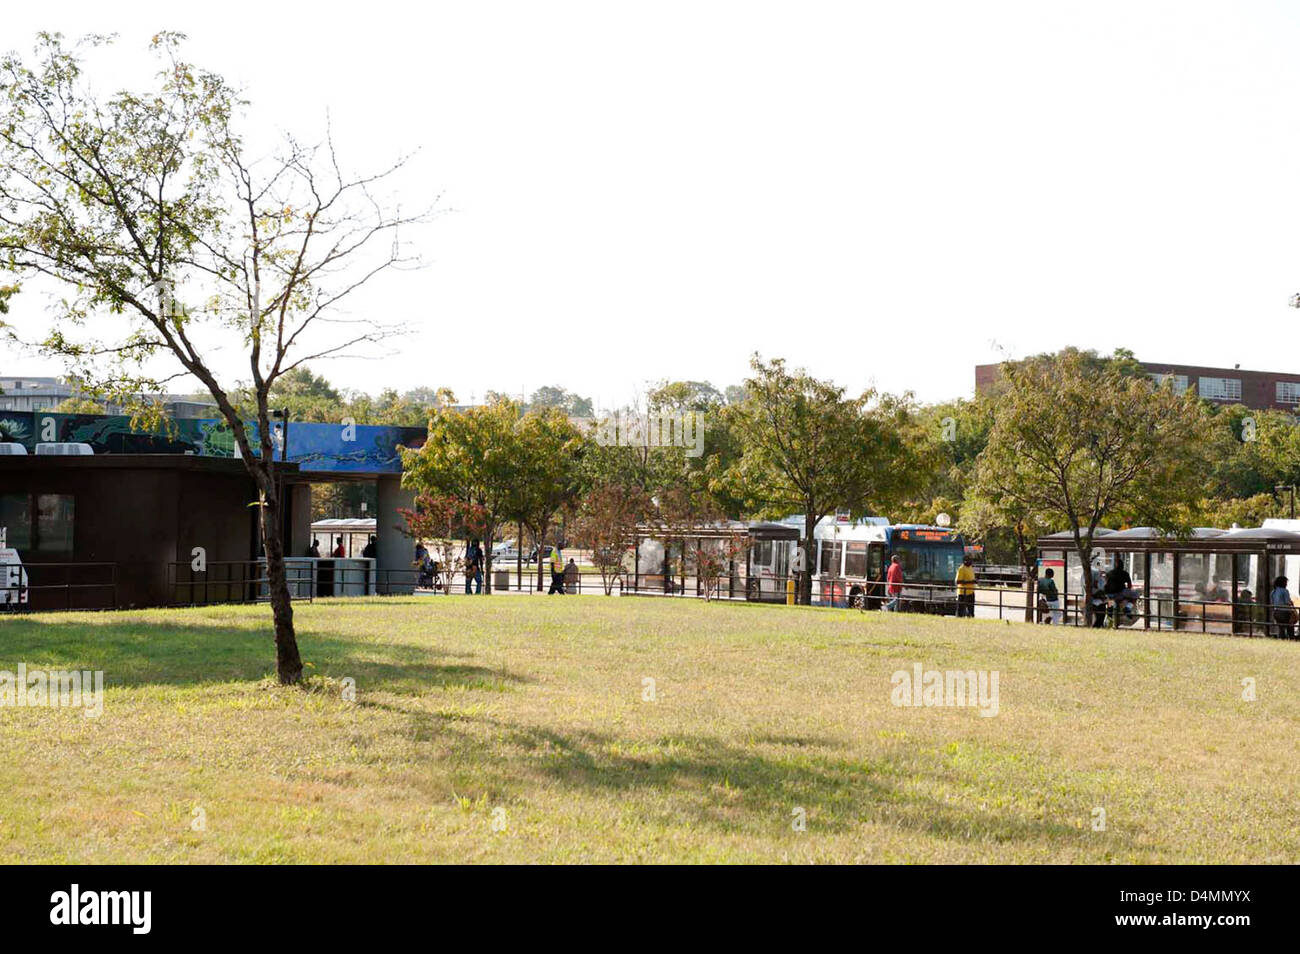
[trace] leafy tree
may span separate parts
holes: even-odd
[[[1214,496],[1227,499],[1250,497],[1263,493],[1272,493],[1277,485],[1293,485],[1300,482],[1300,427],[1293,413],[1277,410],[1252,410],[1239,405],[1222,408],[1211,405],[1206,407],[1215,422],[1219,444],[1224,450],[1216,467],[1213,479]]]
[[[1039,536],[1052,531],[1053,527],[1040,523],[1041,515],[1034,512],[1019,498],[982,495],[976,486],[964,501],[958,527],[967,538],[985,541],[985,554],[989,553],[989,540],[995,540],[1003,533],[1013,541],[1016,564],[1021,567],[1026,581],[1025,592],[1024,620],[1032,623],[1034,610],[1034,585],[1030,582],[1036,579],[1037,560],[1036,541]]]
[[[419,494],[414,509],[398,508],[404,523],[396,528],[417,542],[424,542],[430,546],[439,563],[445,592],[450,592],[450,585],[453,574],[466,572],[465,559],[457,554],[459,539],[480,537],[488,532],[488,516],[483,507],[447,495]],[[419,568],[413,559],[412,567]]]
[[[140,393],[162,389],[143,369],[149,361],[167,362],[173,377],[193,377],[208,391],[228,425],[258,494],[280,682],[297,683],[303,675],[284,563],[282,482],[278,480],[271,412],[276,382],[305,363],[378,340],[391,330],[369,320],[359,323],[335,316],[336,307],[374,276],[403,260],[397,240],[398,229],[420,218],[386,210],[378,191],[398,165],[376,175],[347,175],[340,169],[332,140],[310,147],[288,137],[278,153],[253,158],[237,129],[244,103],[221,76],[180,58],[181,34],[159,33],[152,44],[161,61],[156,84],[99,98],[83,76],[80,47],[68,48],[59,34],[41,33],[32,66],[13,53],[0,60],[0,266],[21,276],[42,276],[66,288],[41,347],[71,362],[87,380],[112,380],[125,391]],[[241,348],[250,374],[254,427],[246,427],[233,386],[222,382],[213,355]],[[89,36],[83,44],[101,46],[109,39]]]
[[[806,554],[814,553],[814,529],[820,520],[844,507],[856,515],[886,511],[916,491],[931,466],[934,448],[919,428],[909,400],[867,391],[849,398],[842,387],[812,377],[802,370],[790,371],[781,359],[765,362],[755,354],[750,364],[754,375],[745,381],[746,400],[726,410],[744,451],[724,477],[747,502],[749,511],[778,518],[799,512],[804,515],[803,547]],[[811,603],[811,574],[802,574],[800,581],[800,603]]]
[[[67,398],[50,408],[50,412],[64,414],[102,414],[106,413],[103,405],[93,399],[82,396],[73,396]]]
[[[538,589],[543,589],[543,562],[541,545],[556,514],[572,502],[578,490],[578,460],[583,448],[582,436],[565,414],[554,408],[529,411],[518,420],[513,435],[517,457],[513,473],[512,495],[508,507],[508,515],[526,527],[538,544]]]
[[[374,482],[331,481],[312,484],[312,510],[313,520],[335,518],[359,518],[368,514],[372,516],[378,512],[378,499],[377,486]],[[363,502],[366,507],[366,513],[361,512]]]
[[[627,557],[632,554],[632,540],[635,529],[649,505],[640,489],[629,488],[616,484],[602,484],[586,490],[574,520],[573,536],[590,549],[594,565],[599,570],[606,595],[611,595],[613,587],[623,569]]]
[[[681,413],[693,411],[708,414],[718,412],[727,402],[726,397],[708,382],[690,381],[661,381],[658,385],[651,389],[647,396],[647,403],[652,411],[664,410]]]
[[[559,410],[572,417],[592,417],[593,411],[591,399],[582,397],[557,386],[544,386],[534,391],[527,404],[528,409],[541,409],[550,408]]]
[[[697,455],[680,450],[659,457],[661,486],[656,493],[656,498],[663,499],[666,492],[675,497],[680,510],[683,492],[696,498],[699,510],[717,511],[718,516],[741,517],[745,502],[734,493],[730,484],[721,478],[742,453],[740,441],[723,412],[727,403],[725,396],[707,381],[662,381],[645,395],[648,415],[667,415],[688,424],[688,434],[698,433],[701,452]]]
[[[1071,531],[1084,574],[1085,592],[1091,592],[1092,537],[1104,521],[1125,519],[1176,533],[1189,531],[1183,501],[1196,499],[1211,474],[1216,454],[1216,436],[1210,417],[1193,395],[1175,395],[1169,386],[1155,387],[1149,378],[1125,373],[1122,369],[1092,362],[1082,353],[1069,352],[1004,366],[1005,389],[999,399],[987,446],[979,457],[973,493],[1000,508],[1009,519],[1020,517],[1035,524],[1062,525]]]
[[[591,423],[588,435],[589,440],[580,465],[580,485],[587,490],[602,485],[616,485],[639,491],[639,498],[651,505],[646,517],[654,510],[653,504],[670,488],[678,486],[686,468],[684,447],[664,446],[652,440],[649,427],[651,411],[647,406],[621,408]],[[616,418],[619,424],[618,443],[602,443],[602,436],[608,436],[607,421]]]
[[[725,578],[729,579],[733,564],[744,560],[750,544],[748,535],[739,530],[733,530],[720,537],[697,540],[695,550],[687,553],[689,570],[696,576],[706,602],[710,602],[716,595],[721,596],[721,581]]]
[[[978,456],[985,446],[992,423],[993,400],[979,395],[973,400],[957,400],[923,407],[917,413],[920,430],[932,438],[934,466],[926,475],[926,480],[918,496],[906,504],[894,516],[897,521],[932,523],[937,513],[947,513],[956,521],[960,520]]]
[[[456,395],[452,389],[445,387],[436,388],[424,386],[420,386],[404,392],[401,396],[403,401],[408,404],[424,408],[440,408],[449,407],[457,403]]]
[[[345,416],[343,395],[324,377],[316,374],[305,366],[299,366],[279,376],[268,393],[268,402],[275,410],[288,410],[290,421],[318,422],[338,422]],[[255,418],[257,411],[256,390],[246,384],[231,397],[240,413],[246,418]]]
[[[1228,529],[1235,525],[1246,528],[1261,526],[1265,518],[1287,516],[1288,508],[1272,493],[1260,493],[1249,497],[1239,498],[1204,498],[1190,505],[1186,523]]]
[[[402,449],[403,470],[402,485],[432,497],[450,497],[463,505],[477,507],[481,512],[485,559],[485,593],[491,593],[492,544],[498,527],[514,517],[518,506],[517,483],[525,470],[517,432],[521,407],[515,402],[503,398],[491,404],[461,410],[435,409],[429,417],[427,442],[418,450]]]

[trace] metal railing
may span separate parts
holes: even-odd
[[[264,560],[251,559],[232,561],[208,561],[202,570],[195,570],[189,561],[174,561],[167,563],[167,582],[168,606],[189,606],[234,603],[251,603],[269,601],[269,581]],[[291,600],[311,599],[311,589],[298,585],[302,582],[296,578],[290,561],[286,561]]]
[[[525,564],[521,575],[513,562],[507,568],[495,563],[491,571],[492,583],[491,592],[534,593],[548,594],[552,591],[553,581],[549,566],[544,569],[539,588],[537,567]],[[431,586],[422,584],[416,587],[420,591],[451,595],[488,591],[488,574],[481,574],[478,578],[472,577],[467,581],[465,571],[458,567],[449,572],[439,571]],[[567,594],[605,594],[605,583],[598,571],[580,569],[575,572],[567,571],[564,575],[563,592]],[[617,574],[613,580],[612,595],[620,594],[624,587],[624,580]]]
[[[1296,606],[1276,606],[1256,601],[1174,597],[1172,593],[1139,593],[1130,613],[1117,612],[1113,599],[1092,615],[1091,626],[1229,635],[1293,637],[1300,633],[1300,623],[1277,622],[1275,612],[1300,612]],[[955,583],[914,583],[904,581],[897,611],[971,616],[981,618],[1051,623],[1051,609],[1039,606],[1035,585],[1027,590],[1023,583],[997,586],[975,583],[969,602],[962,604]],[[891,600],[888,582],[815,577],[813,581],[813,605],[854,607],[866,610],[885,609]],[[729,587],[726,577],[716,583],[713,598],[784,603],[791,598],[785,585],[792,581],[798,586],[797,576],[741,577]],[[685,587],[673,576],[670,591],[663,588],[660,576],[643,577],[641,590],[626,589],[628,594],[695,598],[703,594],[689,575]],[[1058,625],[1088,626],[1087,600],[1071,593],[1057,607]]]
[[[0,607],[9,612],[27,612],[40,610],[103,609],[116,609],[118,605],[117,580],[117,564],[105,562],[21,563],[22,576],[27,582],[6,582],[0,589]],[[93,574],[105,573],[109,579],[74,582],[74,573],[84,573],[89,571]],[[39,598],[44,594],[53,594],[60,591],[64,594],[62,599],[55,598],[50,600]],[[61,572],[64,577],[62,581],[46,582],[47,578]],[[90,600],[73,599],[74,591],[88,595]],[[11,572],[18,571],[16,565]]]
[[[1225,635],[1293,637],[1298,629],[1295,622],[1278,622],[1276,615],[1286,614],[1293,620],[1297,611],[1294,605],[1275,605],[1264,601],[1219,599],[1175,598],[1172,593],[1147,593],[1140,592],[1132,601],[1108,597],[1104,601],[1071,594],[1061,601],[1060,613],[1065,623],[1075,626],[1088,626],[1088,603],[1092,603],[1091,626],[1098,627],[1194,632]]]

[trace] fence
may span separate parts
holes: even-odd
[[[1295,607],[1276,607],[1258,601],[1175,597],[1172,593],[1139,591],[1127,611],[1110,600],[1104,607],[1096,604],[1091,623],[1095,626],[1232,635],[1293,637],[1300,627],[1274,619],[1275,610],[1295,611]],[[115,609],[120,607],[117,563],[24,563],[25,581],[0,586],[0,606],[10,612],[69,609]],[[291,599],[311,601],[320,596],[465,593],[465,575],[458,571],[439,577],[436,590],[417,568],[379,569],[370,561],[345,561],[349,565],[331,566],[329,560],[288,559],[286,565]],[[167,606],[264,602],[270,598],[265,560],[209,562],[203,571],[193,570],[188,562],[167,563]],[[746,577],[742,574],[715,579],[641,574],[636,587],[628,573],[611,580],[613,596],[704,598],[750,602],[786,603],[795,576]],[[976,584],[969,610],[977,618],[1048,622],[1078,627],[1087,625],[1087,599],[1069,594],[1053,614],[1037,605],[1032,588]],[[814,605],[882,609],[891,601],[884,582],[822,577],[813,579]],[[898,611],[953,615],[960,610],[953,585],[906,583],[897,607]],[[547,593],[552,589],[549,569],[544,570],[539,588],[536,567],[493,571],[495,592]],[[605,594],[605,582],[599,573],[588,570],[565,574],[566,594]]]
[[[117,564],[104,562],[77,562],[73,563],[23,563],[19,574],[17,564],[9,567],[8,579],[0,589],[0,606],[11,612],[44,610],[101,609],[117,609]]]
[[[380,569],[369,559],[332,560],[321,558],[286,558],[287,582],[291,600],[312,602],[317,597],[408,594],[416,591],[419,573],[415,568]],[[169,606],[269,601],[269,580],[265,559],[242,561],[216,561],[207,563],[204,570],[194,570],[189,562],[179,561],[168,564]]]
[[[1292,636],[1300,631],[1300,623],[1280,623],[1273,617],[1276,611],[1298,612],[1295,606],[1275,606],[1255,601],[1174,597],[1172,593],[1139,593],[1127,613],[1112,600],[1094,606],[1091,626],[1249,636]],[[1021,585],[992,586],[976,584],[969,608],[972,617],[1050,623],[1052,614],[1039,607],[1035,593]],[[882,609],[891,601],[884,582],[815,577],[813,584],[813,604],[826,606],[855,607],[865,610]],[[898,606],[898,611],[956,615],[960,609],[953,584],[904,583]],[[727,592],[728,580],[718,582],[713,598],[783,603],[793,598],[786,585],[797,581],[794,576],[764,577],[745,581],[760,584],[760,596]],[[1076,627],[1088,625],[1087,599],[1070,595],[1059,608],[1055,621]],[[675,578],[669,591],[661,591],[656,584],[638,591],[624,590],[630,595],[701,597],[702,589],[683,588]]]

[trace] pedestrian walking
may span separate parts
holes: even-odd
[[[887,574],[887,593],[889,598],[882,609],[889,611],[898,611],[900,607],[901,597],[903,590],[904,575],[899,556],[893,554]]]
[[[551,569],[551,584],[547,594],[564,594],[565,590],[564,583],[564,563],[560,548],[557,544],[552,550],[550,565]]]

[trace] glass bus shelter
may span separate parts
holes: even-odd
[[[1293,595],[1300,586],[1300,533],[1274,528],[1235,529],[1198,528],[1187,538],[1172,537],[1148,526],[1118,531],[1098,529],[1093,538],[1093,573],[1105,573],[1120,559],[1129,573],[1139,595],[1135,627],[1245,635],[1269,635],[1278,632],[1268,602],[1275,577],[1286,576]],[[1082,626],[1087,595],[1083,592],[1083,574],[1071,531],[1042,536],[1037,542],[1041,566],[1064,567],[1065,572],[1056,574],[1067,621]]]

